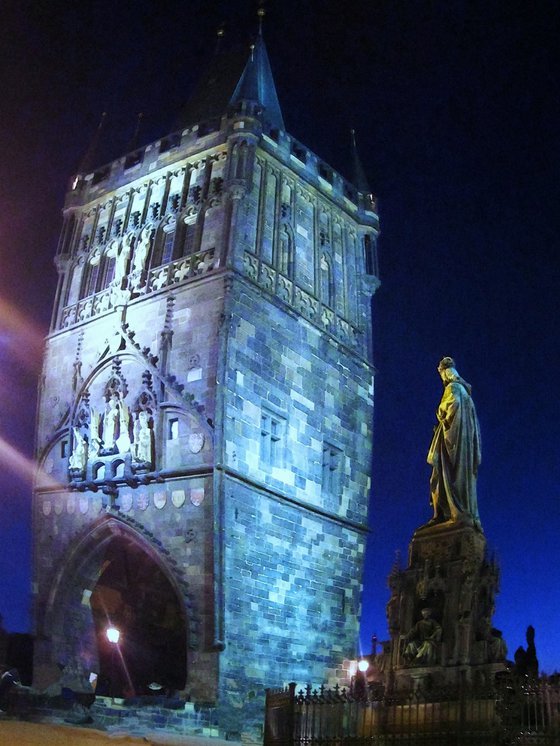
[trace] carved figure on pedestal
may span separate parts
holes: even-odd
[[[442,629],[439,623],[431,617],[432,611],[428,607],[421,610],[422,618],[418,621],[404,638],[405,645],[403,656],[408,663],[412,665],[431,665],[437,663],[437,644],[441,641]]]
[[[461,378],[456,369],[452,358],[444,357],[437,367],[444,386],[444,392],[436,414],[438,421],[426,460],[432,465],[432,474],[430,480],[431,499],[434,510],[434,515],[429,524],[451,521],[465,523],[480,528],[480,522],[477,503],[476,482],[479,465],[481,461],[480,430],[475,408],[471,395],[471,386]]]
[[[119,453],[126,453],[130,451],[131,444],[129,431],[130,415],[129,410],[125,402],[121,401],[119,405],[119,436],[116,441],[117,448]]]
[[[82,435],[77,427],[73,427],[74,446],[73,451],[69,458],[69,468],[72,472],[83,473],[85,469],[87,460],[87,446],[85,438]]]
[[[151,243],[151,238],[152,230],[151,226],[145,226],[140,233],[137,240],[134,253],[133,262],[133,272],[140,272],[144,269]]]
[[[149,416],[148,412],[142,410],[139,413],[135,431],[135,460],[140,463],[151,464],[152,458],[153,432],[149,424]]]
[[[134,249],[130,282],[132,289],[138,289],[143,284],[145,267],[151,246],[153,230],[151,226],[147,225],[141,231],[137,239]]]
[[[507,646],[500,630],[492,627],[489,622],[488,626],[490,627],[487,638],[488,652],[488,661],[491,662],[505,661],[507,654]]]
[[[119,398],[118,394],[113,394],[108,400],[103,420],[103,431],[102,435],[104,450],[111,453],[116,447],[116,442],[118,426],[120,417],[119,408]]]
[[[115,270],[113,282],[114,285],[119,288],[121,287],[122,281],[126,274],[130,250],[131,246],[129,241],[124,240],[114,239],[109,246],[107,251],[107,255],[115,258]]]
[[[101,446],[100,429],[100,415],[94,408],[90,408],[90,429],[89,452],[90,457],[96,457]]]

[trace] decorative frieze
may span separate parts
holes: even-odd
[[[303,289],[269,265],[261,261],[250,253],[245,251],[243,258],[243,264],[246,275],[266,291],[277,296],[280,300],[290,305],[305,318],[336,337],[349,346],[356,348],[360,345],[361,334],[358,328],[335,313],[332,308],[324,304],[317,298]]]
[[[214,248],[173,261],[160,267],[153,269],[146,273],[145,283],[141,289],[143,294],[156,292],[164,288],[190,280],[210,272],[219,266],[219,259]],[[137,274],[133,273],[128,278],[128,286],[122,292],[118,291],[114,285],[96,294],[63,309],[60,324],[61,329],[66,328],[104,313],[136,297],[139,293],[139,283]]]

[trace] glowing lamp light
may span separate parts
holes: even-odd
[[[120,637],[120,630],[112,626],[107,628],[106,632],[106,636],[109,642],[113,644],[118,644]]]
[[[367,660],[363,659],[358,662],[358,669],[362,672],[364,672],[368,670],[369,664]]]
[[[357,661],[353,660],[349,662],[348,671],[348,675],[351,677],[355,676],[355,675],[357,671]]]

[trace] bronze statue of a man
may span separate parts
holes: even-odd
[[[444,392],[436,414],[438,421],[426,460],[432,465],[432,474],[430,480],[431,499],[435,514],[429,524],[449,521],[466,523],[481,528],[477,503],[476,483],[479,463],[481,462],[480,431],[475,408],[471,395],[471,386],[461,378],[456,369],[454,359],[445,356],[437,367],[444,386]]]

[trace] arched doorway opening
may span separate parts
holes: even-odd
[[[183,690],[186,682],[186,622],[182,605],[174,587],[155,559],[127,534],[116,534],[105,544],[96,583],[92,590],[90,601],[97,643],[99,666],[97,693],[121,697],[153,693],[160,690],[150,689],[150,684],[158,684],[165,690]],[[108,628],[119,630],[118,641],[109,641]]]

